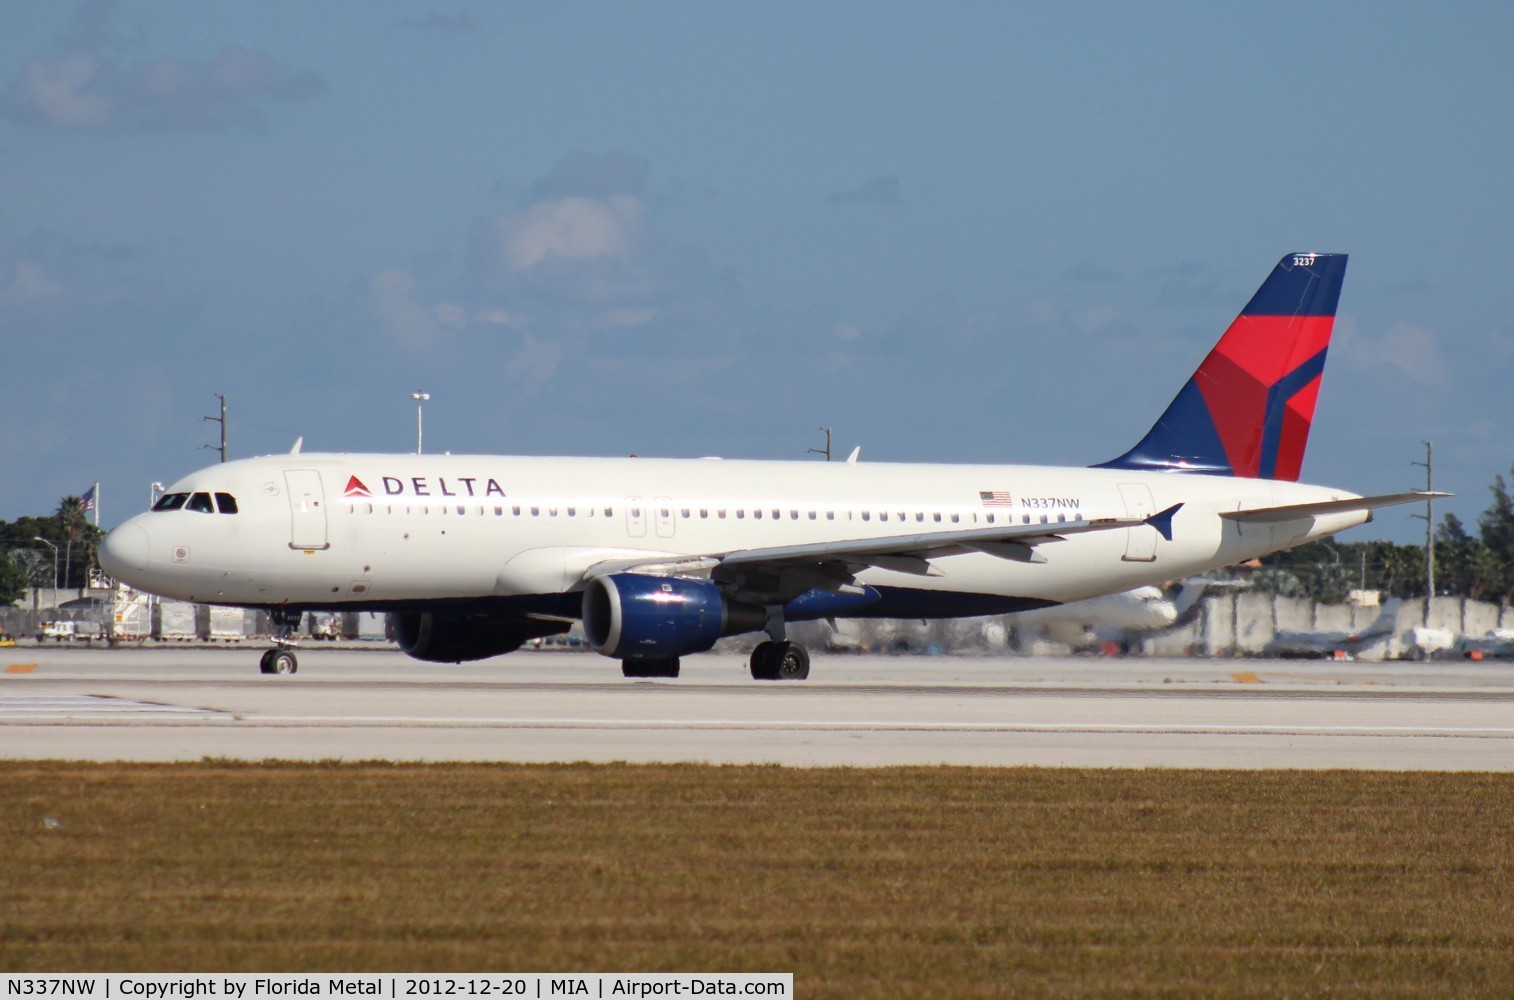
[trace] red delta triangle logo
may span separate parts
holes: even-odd
[[[349,480],[344,491],[344,497],[364,497],[371,498],[372,494],[363,482],[354,475],[349,477]]]

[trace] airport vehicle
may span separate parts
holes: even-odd
[[[385,610],[403,651],[422,660],[453,663],[506,653],[582,620],[589,647],[621,662],[626,677],[677,677],[680,656],[706,650],[726,634],[766,633],[749,657],[755,679],[801,679],[809,676],[809,653],[786,637],[787,622],[855,617],[930,618],[1000,614],[1094,597],[1188,576],[1301,544],[1364,523],[1375,507],[1424,499],[1420,492],[1364,497],[1298,480],[1346,265],[1345,254],[1285,255],[1148,434],[1130,452],[1093,468],[399,454],[290,454],[222,463],[183,477],[148,511],[111,531],[99,553],[110,575],[169,598],[265,609],[282,633],[261,661],[265,673],[293,672],[298,664],[287,642],[304,611]]]

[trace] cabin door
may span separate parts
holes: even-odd
[[[306,550],[323,550],[329,547],[327,532],[327,518],[324,502],[324,492],[319,472],[311,470],[292,470],[285,473],[285,477],[291,509],[291,548]]]
[[[1127,541],[1123,561],[1155,562],[1156,555],[1155,551],[1158,532],[1152,525],[1141,524],[1126,529]],[[1124,502],[1126,518],[1145,520],[1155,514],[1154,503],[1149,487],[1143,484],[1121,484],[1118,488]]]

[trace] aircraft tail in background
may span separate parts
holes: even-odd
[[[1346,254],[1293,253],[1285,255],[1147,435],[1128,453],[1098,468],[1183,472],[1293,481],[1299,478],[1347,263]]]

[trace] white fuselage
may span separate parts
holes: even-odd
[[[428,455],[292,454],[235,461],[198,471],[170,486],[169,494],[221,494],[235,498],[236,514],[181,509],[144,512],[113,532],[101,554],[109,573],[142,589],[181,600],[242,606],[371,609],[453,604],[485,599],[556,596],[563,608],[596,563],[654,555],[684,556],[1015,524],[1149,516],[1179,503],[1168,541],[1150,524],[1081,534],[1038,547],[1045,562],[1022,562],[977,552],[933,558],[928,576],[871,567],[858,574],[857,583],[915,596],[875,609],[921,617],[997,610],[981,601],[953,604],[953,596],[978,595],[1057,604],[1180,578],[1321,538],[1368,520],[1363,510],[1277,522],[1237,524],[1221,512],[1350,498],[1346,491],[1279,481],[1098,469],[1004,466]]]

